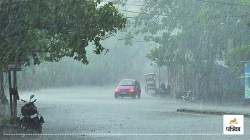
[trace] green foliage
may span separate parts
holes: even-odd
[[[135,20],[135,25],[141,33],[146,33],[144,37],[145,41],[153,41],[159,44],[159,49],[152,50],[148,56],[153,61],[158,61],[155,63],[160,63],[159,65],[167,65],[170,61],[159,61],[159,59],[164,59],[172,55],[170,60],[180,64],[184,61],[198,61],[196,60],[213,62],[223,59],[223,53],[230,47],[239,45],[243,42],[249,41],[248,30],[244,28],[247,20],[245,14],[247,10],[247,6],[230,5],[237,2],[232,0],[226,1],[230,4],[218,3],[213,1],[207,2],[193,0],[182,2],[184,1],[175,1],[171,0],[167,2],[163,0],[154,1],[152,0],[144,0],[144,6],[141,8],[142,12]],[[242,0],[236,3],[244,5],[247,5],[246,1]],[[176,33],[177,28],[181,32]],[[158,50],[157,53],[162,53],[156,55],[156,50]]]
[[[230,67],[232,71],[238,75],[242,75],[244,68],[244,62],[250,60],[250,45],[242,45],[242,46],[234,48],[229,49],[226,54],[225,57],[225,62],[228,67]]]
[[[177,51],[179,51],[174,49],[176,49],[174,45],[176,42],[172,42],[172,44],[171,45],[166,43],[167,44],[162,43],[168,41],[167,38],[167,36],[169,35],[165,34],[161,37],[151,37],[150,41],[151,40],[156,41],[154,42],[161,44],[165,44],[155,48],[151,50],[150,51],[146,56],[149,59],[153,62],[157,64],[156,65],[160,67],[164,65],[170,65],[171,63],[175,63],[177,58]]]
[[[145,41],[152,41],[158,44],[157,48],[152,49],[147,56],[151,61],[159,66],[167,65],[170,72],[168,72],[169,82],[172,83],[172,89],[177,92],[182,89],[189,88],[197,89],[199,93],[203,93],[209,96],[212,93],[221,95],[235,90],[235,87],[231,87],[231,82],[226,82],[234,79],[235,83],[241,84],[239,80],[235,80],[235,76],[226,68],[221,64],[217,64],[218,60],[223,61],[225,57],[224,54],[230,48],[244,44],[249,44],[249,39],[250,31],[246,26],[249,16],[247,14],[249,1],[245,0],[233,1],[235,0],[219,1],[204,1],[190,0],[186,1],[176,0],[144,0],[140,15],[134,20],[137,33],[143,33]]]
[[[27,0],[23,1],[17,0],[9,1],[5,0],[0,2],[0,17],[1,21],[0,26],[0,64],[5,65],[10,63],[19,61],[29,66],[30,58],[33,58],[35,64],[39,64],[43,61],[59,61],[63,56],[68,56],[87,64],[88,62],[85,49],[91,41],[95,45],[94,52],[98,55],[106,49],[101,45],[100,41],[110,36],[125,27],[126,20],[123,16],[111,2],[101,6],[99,5],[99,1],[96,2],[91,0],[53,0],[49,1],[37,0]]]

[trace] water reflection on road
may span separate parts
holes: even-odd
[[[194,107],[202,109],[207,107],[206,106],[193,103],[184,102],[172,99],[168,97],[161,98],[149,96],[143,93],[141,99],[124,98],[122,99],[114,99],[113,92],[113,87],[72,87],[70,88],[48,89],[32,92],[24,92],[20,94],[20,98],[24,99],[28,99],[31,94],[34,94],[37,99],[36,105],[43,116],[46,122],[43,127],[43,134],[76,134],[76,136],[54,136],[54,138],[76,139],[80,138],[89,139],[161,139],[165,138],[178,139],[222,139],[233,138],[230,136],[222,136],[223,128],[222,116],[218,115],[206,115],[175,112],[177,108]],[[250,135],[246,133],[244,137],[232,137],[237,139],[250,139]],[[245,125],[245,131],[250,130],[250,126]],[[193,134],[208,134],[203,136],[191,135]],[[44,139],[49,138],[48,136],[38,136]],[[85,134],[94,134],[90,136],[81,136]],[[120,136],[113,136],[113,134],[120,134]],[[187,134],[187,136],[179,135],[177,134]],[[214,109],[211,105],[209,109]],[[250,122],[247,118],[245,122]],[[162,134],[162,136],[157,136],[157,134]],[[133,134],[131,135],[126,135],[124,134]],[[136,136],[137,134],[141,136]]]

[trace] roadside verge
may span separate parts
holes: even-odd
[[[250,119],[250,113],[242,112],[233,112],[223,111],[209,110],[193,109],[184,108],[181,108],[176,110],[177,112],[192,113],[203,114],[218,115],[230,115],[228,114],[233,115],[244,115],[244,117],[249,117]]]

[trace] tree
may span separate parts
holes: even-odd
[[[227,51],[225,59],[226,65],[229,66],[230,69],[237,75],[242,75],[244,70],[244,65],[243,65],[244,63],[243,62],[250,60],[250,44],[248,45],[243,45],[239,47],[232,48]]]
[[[225,64],[237,75],[242,75],[244,68],[243,62],[250,60],[250,44],[242,44],[244,45],[233,47],[235,48],[230,48],[230,49],[226,51],[225,58]],[[247,23],[248,27],[250,27],[250,22]],[[250,37],[248,36],[247,36],[248,38]]]
[[[100,41],[111,35],[121,29],[125,27],[126,18],[118,12],[117,8],[110,2],[102,6],[99,6],[100,2],[96,2],[91,0],[55,0],[51,1],[35,0],[26,0],[22,1],[18,0],[9,1],[5,0],[1,2],[0,16],[1,20],[0,32],[1,30],[0,41],[0,64],[5,65],[15,61],[19,61],[28,65],[30,61],[30,57],[34,59],[34,63],[38,64],[45,60],[48,61],[59,61],[63,56],[75,57],[73,58],[86,64],[88,63],[85,49],[91,41],[95,45],[94,52],[98,55],[106,49],[101,46]]]
[[[101,40],[105,39],[125,27],[126,19],[111,2],[100,6],[100,0],[95,1],[91,0],[53,0],[49,1],[41,0],[2,0],[0,3],[0,60],[0,65],[5,68],[10,64],[20,63],[26,65],[30,65],[30,63],[39,64],[43,61],[59,61],[61,58],[66,56],[71,57],[87,65],[88,62],[85,49],[89,44],[90,42],[94,44],[94,53],[99,54],[106,50],[101,44]],[[9,70],[9,76],[10,100],[12,100],[12,95],[14,95],[13,105],[14,115],[11,110],[12,119],[16,118],[17,98],[18,100],[17,94],[16,71],[14,70],[14,76],[13,89],[11,85],[11,73]],[[12,110],[12,101],[10,101],[11,108]]]
[[[231,77],[230,73],[223,67],[217,64],[218,60],[224,60],[224,53],[230,48],[249,42],[249,30],[246,29],[246,25],[248,16],[246,12],[250,3],[249,1],[243,0],[237,1],[229,0],[221,2],[209,1],[203,1],[191,0],[187,1],[171,0],[167,1],[163,0],[144,0],[141,9],[141,13],[135,18],[134,27],[136,27],[136,33],[140,33],[143,34],[146,41],[153,41],[159,45],[147,55],[150,60],[158,64],[158,66],[167,65],[170,72],[170,81],[174,87],[173,89],[177,92],[182,89],[199,89],[198,92],[207,94],[214,93],[223,94],[227,91],[214,87],[220,82],[221,89],[225,89],[226,88],[225,84],[222,84],[223,78]],[[222,76],[218,78],[217,74],[223,71],[229,75]],[[216,91],[212,91],[212,89],[219,89]]]

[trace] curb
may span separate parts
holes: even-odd
[[[217,111],[211,110],[204,110],[192,109],[188,109],[183,108],[175,110],[178,112],[192,113],[203,114],[218,115],[244,115],[244,117],[249,117],[250,119],[250,113],[234,112]]]

